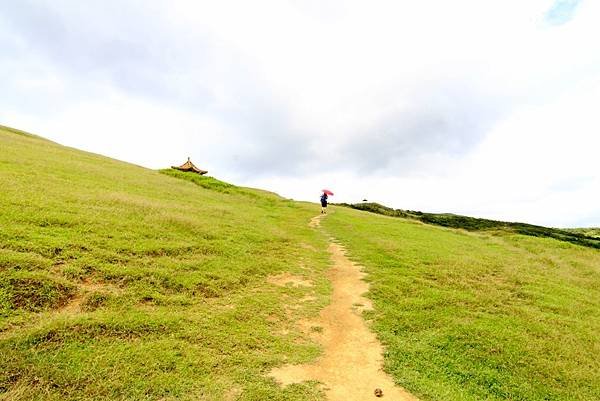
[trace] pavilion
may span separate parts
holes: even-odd
[[[188,160],[185,163],[180,166],[172,166],[173,169],[176,169],[181,171],[185,171],[194,172],[201,175],[207,174],[207,171],[197,168],[191,161],[189,157],[188,156]]]

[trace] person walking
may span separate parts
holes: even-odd
[[[326,213],[328,202],[328,197],[327,193],[324,192],[321,196],[320,201],[321,199],[321,204],[322,208],[321,213],[324,214]]]

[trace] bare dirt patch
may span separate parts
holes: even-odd
[[[120,293],[121,291],[117,287],[107,284],[90,282],[86,281],[78,284],[78,290],[79,288],[78,295],[71,300],[72,301],[57,311],[57,313],[67,315],[79,313],[84,310],[91,294],[95,294]]]
[[[293,287],[312,287],[313,283],[310,281],[303,278],[299,276],[294,275],[290,273],[283,273],[267,277],[267,282],[274,285],[281,286],[287,286],[289,285]]]
[[[224,400],[228,401],[232,401],[236,400],[240,397],[242,393],[241,389],[237,387],[233,387],[226,391],[224,395]]]
[[[303,303],[306,302],[311,302],[317,300],[317,299],[318,298],[313,295],[307,295],[305,296],[299,300],[299,301]]]
[[[362,296],[368,289],[368,284],[362,280],[365,274],[361,272],[361,267],[353,263],[344,255],[344,250],[340,245],[332,243],[329,248],[334,264],[328,273],[333,289],[331,304],[322,310],[317,321],[300,321],[301,329],[323,345],[324,354],[313,363],[301,365],[289,365],[273,369],[270,375],[283,385],[313,380],[322,382],[328,399],[334,401],[360,401],[377,398],[374,393],[375,388],[382,388],[384,399],[400,401],[417,401],[416,397],[395,385],[393,381],[382,369],[382,348],[376,337],[368,328],[360,314],[366,308],[370,307],[370,302]],[[318,226],[321,216],[310,221]]]

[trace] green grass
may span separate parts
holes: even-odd
[[[327,232],[345,244],[351,257],[366,266],[375,309],[366,315],[386,348],[385,367],[399,383],[426,401],[526,400],[600,400],[600,255],[592,232],[574,233],[528,225],[499,225],[488,220],[412,213],[409,220],[336,207],[323,221],[321,231],[308,228],[307,223],[319,211],[318,205],[289,201],[265,191],[235,186],[212,178],[169,169],[154,171],[61,146],[21,131],[0,126],[0,400],[323,400],[323,393],[313,382],[281,388],[266,375],[275,365],[312,361],[321,351],[295,324],[299,319],[313,317],[327,304],[330,289],[324,273],[329,265]],[[315,283],[312,287],[274,286],[266,278],[286,271]]]
[[[330,286],[322,274],[329,264],[324,236],[306,226],[316,206],[288,201],[264,191],[236,187],[211,178],[167,170],[164,174],[85,152],[70,149],[17,130],[0,128],[0,371],[0,400],[293,400],[322,399],[322,395],[314,384],[294,385],[283,390],[265,375],[272,367],[289,362],[309,361],[320,353],[319,347],[296,329],[295,320],[316,314],[326,304]],[[267,277],[287,270],[315,283],[313,287],[278,287],[267,283]],[[317,299],[301,303],[296,301],[309,293]]]
[[[600,400],[600,257],[598,250],[552,239],[531,237],[507,232],[475,233],[438,227],[411,220],[384,216],[338,207],[321,225],[346,245],[351,257],[366,266],[371,284],[369,295],[376,309],[368,314],[374,329],[386,348],[385,367],[399,383],[425,400],[453,401],[482,400]]]
[[[206,189],[230,194],[234,193],[239,194],[243,194],[254,197],[258,196],[257,191],[259,190],[248,190],[225,182],[209,176],[203,176],[195,173],[185,172],[170,168],[171,169],[163,169],[159,171],[162,173],[177,178],[183,179],[194,183]]]
[[[429,224],[452,228],[463,229],[471,231],[495,231],[499,230],[503,231],[544,238],[552,238],[584,246],[600,249],[600,232],[596,229],[562,229],[552,228],[517,222],[506,222],[445,213],[444,214],[428,213],[399,209],[393,209],[377,203],[359,203],[355,204],[339,204],[343,206],[393,217],[398,217],[417,220]]]

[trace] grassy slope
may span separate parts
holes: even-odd
[[[600,249],[600,238],[598,230],[593,228],[585,229],[562,229],[552,228],[517,222],[506,222],[452,214],[447,214],[425,213],[418,211],[413,211],[398,209],[393,209],[377,203],[359,203],[355,204],[340,204],[354,209],[367,211],[388,216],[405,218],[417,220],[426,223],[445,227],[463,229],[471,231],[495,231],[499,230],[503,231],[544,238],[551,238],[576,244],[590,247]]]
[[[316,206],[290,202],[265,192],[232,186],[213,179],[167,170],[162,174],[94,155],[65,148],[33,136],[0,128],[0,400],[124,399],[291,400],[320,399],[317,389],[309,384],[280,389],[263,374],[276,364],[310,360],[319,350],[296,331],[294,322],[302,316],[313,315],[325,304],[328,286],[322,274],[328,263],[325,238],[305,226]],[[337,208],[322,224],[347,245],[352,256],[368,267],[376,310],[370,314],[377,332],[387,347],[386,366],[397,381],[427,400],[600,400],[600,342],[600,251],[559,241],[504,233],[471,233],[425,225],[417,222]],[[312,288],[274,287],[264,277],[290,270],[315,282]],[[316,296],[316,301],[297,302],[309,293]]]
[[[599,400],[600,395],[600,252],[596,249],[578,246],[556,240],[505,233],[472,233],[427,225],[411,220],[389,217],[338,207],[323,223],[324,227],[346,245],[351,256],[367,267],[371,284],[370,297],[374,300],[375,311],[370,314],[374,328],[387,349],[385,357],[386,368],[400,384],[427,400],[461,401],[474,400]]]
[[[325,239],[306,225],[314,213],[314,206],[290,202],[263,191],[229,187],[209,178],[200,185],[107,158],[66,148],[33,136],[0,128],[0,349],[0,400],[113,400],[117,399],[244,400],[307,400],[321,397],[313,384],[297,385],[282,390],[263,374],[275,365],[312,359],[320,350],[294,328],[295,319],[314,314],[326,303],[329,286],[321,274],[328,264]],[[312,288],[276,287],[265,282],[266,276],[289,270],[315,282]],[[315,301],[296,302],[309,293],[316,296]]]

